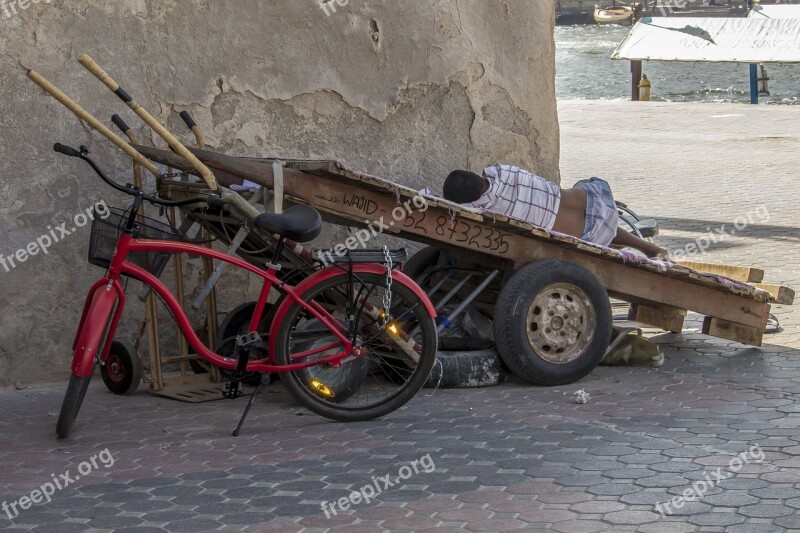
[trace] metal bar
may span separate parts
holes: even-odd
[[[452,275],[453,274],[447,274],[444,278],[434,285],[431,289],[427,291],[429,298],[433,296]]]
[[[435,306],[437,310],[446,305],[469,280],[474,274],[470,273],[461,281],[456,284]]]
[[[219,262],[213,272],[209,277],[203,288],[191,305],[195,310],[199,310],[201,306],[211,292],[229,263],[223,262]],[[226,253],[229,255],[234,255],[251,230],[244,224],[238,231]]]
[[[494,270],[487,276],[485,280],[478,285],[446,318],[446,323],[441,323],[437,326],[437,330],[440,334],[445,329],[449,327],[450,323],[458,317],[465,309],[494,279],[499,274],[499,270]]]

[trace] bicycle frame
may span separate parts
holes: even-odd
[[[292,371],[324,363],[337,364],[354,353],[353,343],[346,337],[347,332],[339,322],[315,302],[307,303],[299,296],[309,287],[342,273],[342,269],[331,266],[314,273],[295,287],[284,284],[276,276],[276,268],[260,269],[239,258],[200,245],[170,241],[140,240],[123,233],[118,238],[117,247],[106,275],[92,286],[87,296],[79,327],[73,346],[74,353],[72,370],[75,375],[83,377],[91,375],[96,359],[106,360],[125,302],[125,295],[119,280],[121,274],[128,274],[151,288],[160,297],[172,314],[181,332],[198,355],[216,366],[234,370],[239,363],[236,359],[223,357],[208,348],[196,335],[181,305],[168,288],[155,276],[146,270],[127,261],[129,252],[159,252],[192,254],[219,260],[247,270],[263,280],[263,286],[248,331],[256,332],[263,315],[268,296],[274,287],[286,296],[276,313],[270,328],[268,358],[248,361],[246,372],[272,373]],[[275,364],[275,339],[278,325],[294,303],[299,304],[312,316],[321,322],[338,340],[310,350],[292,355],[293,359],[305,358],[341,345],[342,351],[312,361],[279,365]],[[427,312],[434,318],[437,313],[423,291],[401,272],[395,271],[392,275],[395,281],[412,289],[425,303]],[[366,273],[385,274],[386,266],[376,264],[357,264],[352,266],[354,274]],[[91,352],[94,346],[103,351],[99,356]],[[107,327],[105,347],[99,346]],[[108,317],[112,317],[109,325]]]
[[[100,359],[106,361],[125,302],[125,295],[119,280],[121,274],[128,274],[151,288],[163,301],[173,316],[181,332],[198,355],[213,364],[222,368],[235,369],[238,363],[236,359],[223,357],[208,348],[198,337],[181,305],[168,288],[154,275],[142,268],[127,261],[129,252],[158,252],[195,254],[223,261],[247,270],[263,280],[263,286],[248,331],[255,332],[261,320],[269,294],[274,286],[288,297],[287,301],[300,304],[315,318],[327,327],[339,340],[296,356],[305,357],[328,350],[341,343],[344,350],[312,362],[278,365],[274,364],[274,348],[267,359],[248,361],[247,371],[266,373],[292,371],[324,362],[335,364],[352,354],[352,343],[344,336],[338,323],[322,307],[310,305],[301,300],[294,288],[283,284],[277,278],[275,268],[262,270],[240,259],[203,246],[179,242],[135,239],[125,234],[120,234],[115,252],[106,276],[94,284],[88,294],[73,347],[75,351],[72,370],[76,375],[87,376],[91,373],[97,356],[92,353],[92,346],[98,346],[108,324],[108,317],[114,312]]]

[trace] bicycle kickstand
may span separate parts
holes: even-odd
[[[268,374],[262,374],[259,383],[250,398],[240,419],[236,428],[232,433],[232,436],[236,437],[239,436],[242,427],[246,418],[263,386],[264,385],[269,383],[270,379]]]

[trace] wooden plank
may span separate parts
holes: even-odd
[[[676,263],[687,268],[700,272],[723,276],[738,281],[749,283],[758,283],[763,281],[765,273],[763,270],[752,267],[708,263],[689,261],[676,261]]]
[[[756,328],[742,324],[708,316],[704,320],[702,331],[705,334],[738,342],[748,345],[757,346],[761,346],[764,332],[763,328]]]
[[[628,320],[639,322],[657,327],[675,333],[681,333],[683,328],[684,321],[687,314],[686,310],[668,306],[661,305],[657,306],[652,306],[641,304],[632,304],[629,311]]]
[[[759,283],[752,283],[751,285],[757,288],[768,292],[776,303],[787,305],[792,305],[795,294],[794,290],[788,287],[775,284]]]

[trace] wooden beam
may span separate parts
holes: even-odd
[[[794,290],[788,287],[775,284],[761,283],[752,283],[752,285],[757,288],[768,292],[776,303],[787,305],[792,305],[795,294]]]
[[[677,264],[699,272],[723,276],[738,281],[749,283],[759,283],[763,281],[765,272],[763,270],[751,267],[717,264],[689,261],[677,261]]]
[[[657,327],[669,332],[678,333],[682,332],[683,326],[687,311],[684,309],[661,305],[657,306],[652,306],[641,304],[632,304],[629,311],[628,320],[639,322]]]
[[[760,329],[742,324],[708,316],[704,320],[702,331],[705,334],[720,338],[731,340],[745,344],[760,347],[762,344],[764,329]]]

